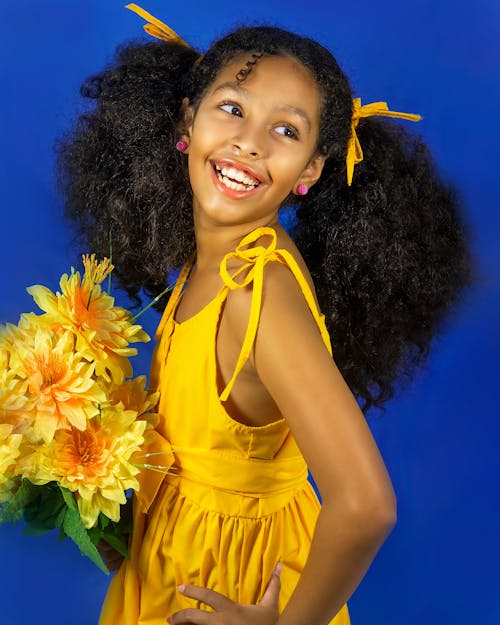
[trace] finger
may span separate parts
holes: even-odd
[[[110,561],[106,560],[105,561],[107,566],[110,571],[115,571],[119,569],[121,565],[124,560],[123,556]]]
[[[166,619],[170,625],[177,625],[189,623],[197,625],[210,625],[211,620],[211,613],[193,608],[187,608],[175,613]]]
[[[199,600],[215,609],[213,610],[220,611],[226,610],[234,603],[229,598],[213,590],[203,587],[193,585],[183,584],[177,587],[177,589],[181,594]]]
[[[274,570],[269,583],[263,596],[259,604],[264,606],[271,607],[276,607],[278,606],[280,590],[281,590],[281,582],[280,578],[281,568],[281,563],[279,563]]]
[[[117,551],[106,542],[102,540],[98,543],[97,547],[99,551],[100,552],[107,553],[111,553]]]
[[[113,548],[103,541],[101,541],[97,547],[99,552],[107,567],[109,571],[114,571],[120,568],[121,564],[124,559],[124,556],[120,554]]]
[[[123,556],[120,555],[115,553],[108,553],[110,554],[104,553],[100,553],[101,557],[107,562],[115,562],[123,560]]]

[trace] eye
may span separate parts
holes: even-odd
[[[231,115],[242,117],[242,112],[239,106],[236,105],[231,103],[222,103],[219,108],[224,111],[230,114]]]
[[[291,126],[286,125],[283,125],[275,127],[275,131],[279,134],[291,139],[298,140],[299,136],[297,130]]]

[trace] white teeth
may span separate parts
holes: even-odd
[[[237,181],[253,187],[257,186],[258,181],[244,172],[233,167],[224,167],[221,169],[216,166],[217,171],[219,171],[224,177],[232,179],[233,181]]]
[[[239,183],[232,180],[223,175],[217,170],[217,176],[220,181],[226,186],[231,189],[239,191],[249,191],[256,187],[254,185],[248,185]]]
[[[232,181],[225,177],[224,176],[222,180],[225,185],[232,189],[237,190],[244,188],[244,185],[237,184],[237,183]]]

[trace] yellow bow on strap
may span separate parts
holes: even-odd
[[[363,152],[358,138],[356,132],[356,128],[360,119],[372,116],[384,116],[405,119],[411,121],[420,121],[421,115],[392,111],[390,111],[386,102],[375,102],[361,106],[361,98],[353,98],[353,112],[351,124],[351,135],[349,139],[346,159],[347,173],[347,182],[350,187],[353,175],[354,166],[363,160]]]
[[[137,14],[150,23],[145,24],[143,28],[150,35],[156,38],[166,41],[178,43],[188,48],[191,48],[177,33],[168,26],[159,20],[137,5],[132,3],[125,6],[125,8],[129,9]]]

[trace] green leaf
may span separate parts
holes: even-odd
[[[40,489],[44,487],[36,486],[27,479],[23,479],[20,486],[6,506],[2,509],[0,517],[0,523],[7,522],[16,523],[22,518],[25,507],[40,495]]]
[[[98,520],[99,522],[99,527],[103,529],[107,527],[109,525],[110,521],[110,520],[107,516],[100,512]]]
[[[82,555],[86,556],[100,568],[104,573],[109,574],[109,571],[101,557],[96,547],[91,540],[83,523],[78,512],[72,509],[68,509],[65,514],[63,526],[66,535],[72,539],[79,548]]]
[[[62,527],[63,524],[66,511],[66,507],[62,506],[59,512],[56,517],[55,522],[55,527]]]
[[[61,492],[64,499],[64,501],[69,509],[76,511],[78,510],[78,507],[76,501],[72,492],[58,484],[60,492]]]
[[[23,529],[23,535],[28,536],[37,536],[42,535],[54,529],[54,526],[48,526],[34,523],[30,523],[26,525]]]
[[[53,498],[41,498],[36,501],[36,505],[31,504],[25,509],[24,516],[26,523],[36,523],[45,525],[50,528],[58,527],[60,524],[57,519],[61,516],[61,510],[64,514],[66,507],[58,501]]]
[[[130,559],[127,544],[128,540],[128,536],[121,535],[108,533],[103,533],[102,538],[107,543],[119,553],[125,557],[126,559]]]
[[[97,546],[102,537],[103,532],[102,528],[97,525],[87,530],[87,533],[89,537],[93,544]]]
[[[59,526],[58,542],[61,542],[67,537],[61,524],[60,528]]]
[[[133,529],[133,519],[131,518],[123,518],[125,519],[120,519],[118,526],[117,526],[122,534],[131,534]]]
[[[62,495],[55,483],[50,483],[39,488],[37,498],[31,501],[24,509],[24,518],[27,524],[26,533],[34,535],[42,533],[58,527],[62,524],[66,508],[66,505]]]

